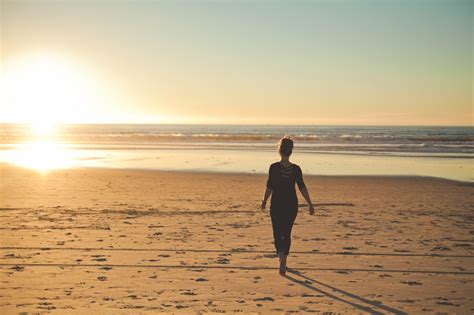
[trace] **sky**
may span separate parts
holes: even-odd
[[[469,0],[390,0],[238,1],[73,1],[0,1],[0,51],[1,55],[0,122],[27,122],[35,120],[50,120],[62,123],[188,123],[265,124],[375,125],[473,125],[473,2]]]

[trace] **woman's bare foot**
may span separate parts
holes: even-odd
[[[281,276],[285,276],[286,274],[286,268],[287,270],[286,263],[287,255],[285,255],[282,253],[281,253],[279,273]]]

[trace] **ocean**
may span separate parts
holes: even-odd
[[[103,124],[59,125],[50,135],[36,135],[28,125],[12,124],[0,124],[0,163],[8,163],[45,170],[68,167],[96,167],[142,169],[253,173],[267,173],[269,163],[278,160],[276,145],[281,136],[290,135],[295,141],[293,160],[300,165],[307,175],[411,175],[439,177],[467,181],[474,181],[474,127],[336,126],[287,126],[265,125],[151,125]]]

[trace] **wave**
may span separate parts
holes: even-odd
[[[59,134],[57,138],[76,140],[89,140],[94,141],[98,139],[105,140],[109,139],[113,140],[160,141],[166,140],[173,141],[187,140],[200,141],[217,141],[258,142],[262,141],[267,142],[277,142],[281,137],[281,135],[269,134],[227,134],[205,133],[192,134],[178,133],[160,133],[156,134],[148,133],[124,132],[116,133],[81,133],[77,134],[65,133]],[[423,144],[427,142],[440,143],[474,143],[474,136],[399,136],[355,135],[343,134],[341,135],[297,135],[292,137],[295,141],[300,142],[342,143],[347,142],[384,143],[392,143],[396,142],[403,143],[416,143]],[[0,141],[15,140],[25,138],[29,136],[28,134],[16,133],[11,133],[7,134],[0,134]]]
[[[278,142],[282,135],[270,134],[228,134],[206,133],[189,134],[183,133],[160,133],[156,134],[148,133],[141,133],[125,132],[123,133],[108,133],[86,134],[64,134],[63,137],[80,138],[92,138],[131,139],[157,141],[166,139],[171,140],[192,140],[215,141],[243,141],[247,142],[270,141]],[[355,135],[344,134],[340,135],[299,135],[291,136],[295,141],[310,142],[323,142],[328,143],[351,142],[384,143],[391,143],[395,142],[406,143],[423,143],[428,142],[451,143],[466,143],[470,142],[474,143],[474,136],[415,136],[393,135],[389,136],[367,135]]]
[[[355,140],[362,139],[362,136],[360,135],[354,135],[344,134],[339,137],[345,140],[352,140],[357,139]]]

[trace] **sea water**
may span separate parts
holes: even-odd
[[[56,168],[89,167],[190,171],[252,173],[266,173],[270,163],[278,160],[277,143],[282,136],[289,135],[295,140],[295,148],[292,160],[300,165],[306,174],[321,175],[409,175],[430,176],[469,181],[474,181],[474,127],[423,127],[363,126],[286,126],[264,125],[155,125],[97,124],[69,125],[56,126],[54,133],[47,135],[36,135],[28,125],[12,124],[0,124],[0,163],[9,163],[38,169],[43,171]]]

